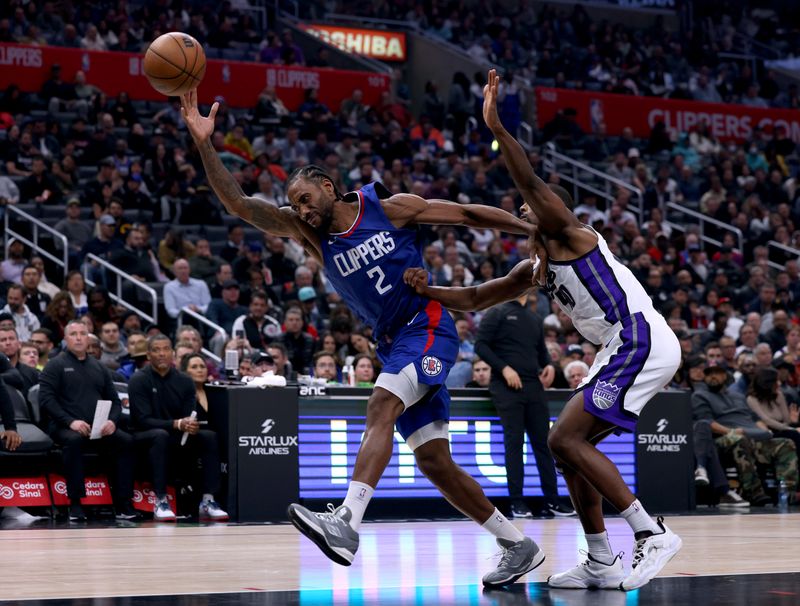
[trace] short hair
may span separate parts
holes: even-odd
[[[256,290],[251,293],[251,298],[250,296],[251,302],[255,299],[260,299],[266,302],[268,301],[268,297],[264,291],[260,290]]]
[[[188,341],[180,340],[175,344],[175,348],[176,352],[179,348],[184,348],[193,349],[193,345]]]
[[[13,326],[8,328],[4,328],[0,327],[0,331],[5,332],[14,332],[15,336],[17,339],[19,338],[18,333],[15,326]]]
[[[200,333],[199,332],[195,327],[188,325],[184,325],[176,331],[176,337],[182,334],[187,332],[191,332],[195,333],[198,338],[200,337]]]
[[[288,350],[284,344],[276,341],[274,341],[268,344],[267,349],[271,349],[272,348],[280,350],[284,357],[288,358]]]
[[[334,354],[324,351],[319,351],[313,355],[312,360],[312,365],[314,368],[319,360],[324,357],[330,357],[334,362],[334,364],[338,366],[337,358]]]
[[[720,343],[716,341],[711,341],[704,347],[704,351],[707,353],[710,349],[719,348],[720,348]]]
[[[20,351],[25,348],[32,348],[38,351],[38,350],[37,346],[33,343],[29,341],[25,341],[20,344]]]
[[[304,317],[303,310],[297,306],[293,306],[286,310],[284,317],[288,316],[290,314],[294,314],[298,315],[302,318]]]
[[[238,224],[233,224],[228,227],[227,233],[230,234],[236,229],[239,228],[243,229],[243,226]]]
[[[568,191],[563,187],[559,185],[553,184],[548,184],[549,189],[559,197],[564,203],[567,208],[571,211],[575,208],[575,203]]]
[[[69,321],[66,325],[64,329],[65,336],[70,326],[74,324],[79,325],[87,330],[87,332],[90,332],[84,323],[79,319],[74,319]]]
[[[37,271],[38,272],[36,273],[41,275],[38,268],[35,266],[29,263],[23,268],[22,274],[24,275],[25,271],[27,271],[29,269],[33,269]]]
[[[15,283],[8,287],[7,292],[8,293],[9,293],[13,290],[18,290],[23,296],[24,294],[24,289],[22,285],[18,284]]]
[[[148,352],[152,351],[157,343],[163,341],[167,341],[172,349],[172,341],[167,336],[162,333],[159,333],[148,338],[147,343],[147,348]]]
[[[54,343],[53,333],[49,328],[41,327],[31,332],[31,335],[37,334],[41,334],[52,343]]]
[[[565,366],[563,371],[565,378],[569,378],[570,373],[574,368],[578,367],[584,370],[588,376],[589,371],[589,367],[586,363],[581,360],[573,360]]]

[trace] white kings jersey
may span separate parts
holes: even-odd
[[[666,321],[654,308],[650,299],[643,287],[631,271],[616,259],[601,235],[595,232],[599,243],[589,252],[577,259],[566,261],[549,260],[548,264],[545,289],[571,319],[575,327],[582,336],[597,345],[607,345],[609,341],[621,328],[621,324],[637,313],[642,314],[647,322],[661,323],[666,327]]]

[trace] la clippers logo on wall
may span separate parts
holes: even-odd
[[[425,356],[422,361],[421,366],[424,373],[429,376],[436,376],[441,373],[443,368],[442,363],[439,359],[433,356]]]

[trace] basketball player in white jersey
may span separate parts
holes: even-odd
[[[661,518],[654,522],[628,488],[615,465],[594,445],[613,432],[634,430],[639,413],[647,402],[672,379],[682,359],[678,340],[633,274],[613,256],[603,238],[593,229],[580,223],[570,209],[573,201],[563,187],[546,185],[533,171],[521,146],[502,126],[496,110],[498,75],[491,69],[485,90],[484,119],[496,138],[515,183],[525,201],[522,210],[530,221],[538,224],[539,234],[531,241],[532,260],[521,261],[507,276],[470,288],[428,287],[428,274],[422,269],[406,270],[405,281],[419,293],[455,310],[483,309],[520,296],[533,285],[542,287],[554,298],[584,338],[603,347],[586,377],[573,393],[549,435],[548,444],[565,477],[574,506],[580,518],[588,544],[588,558],[574,568],[548,577],[549,586],[561,588],[602,588],[630,590],[646,585],[680,549],[682,540],[665,526]],[[611,550],[602,515],[602,498],[614,505],[632,528],[636,542],[631,571],[626,575],[620,557]]]

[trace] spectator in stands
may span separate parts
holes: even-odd
[[[724,453],[730,453],[734,459],[745,499],[756,506],[762,506],[772,501],[765,493],[756,469],[756,461],[764,461],[774,466],[778,481],[785,481],[792,497],[796,488],[798,479],[797,458],[793,442],[785,438],[773,438],[762,422],[754,422],[752,412],[739,394],[730,391],[724,386],[729,376],[721,366],[708,366],[705,371],[704,383],[697,385],[692,395],[694,421],[708,421],[718,449]]]
[[[85,258],[87,254],[92,254],[101,258],[107,257],[109,252],[122,246],[122,242],[114,237],[116,232],[117,222],[115,218],[109,214],[102,214],[98,221],[98,234],[84,245],[80,255],[81,259]]]
[[[184,239],[183,234],[179,229],[173,228],[168,230],[158,247],[158,259],[162,268],[169,273],[173,273],[173,265],[177,259],[189,259],[195,254],[196,248],[190,241]]]
[[[32,159],[31,168],[31,174],[24,179],[20,184],[20,202],[24,204],[57,204],[61,201],[63,194],[62,190],[47,169],[46,161],[43,157],[37,156]]]
[[[287,171],[290,171],[297,167],[308,163],[308,150],[306,145],[300,138],[300,132],[298,128],[292,126],[287,129],[286,137],[279,148],[283,168]],[[309,120],[320,119],[324,116],[331,113],[323,114],[319,110],[314,114],[308,113]],[[308,98],[306,103],[309,103]]]
[[[572,360],[566,364],[563,370],[564,375],[571,390],[575,390],[581,382],[589,373],[589,367],[583,360]]]
[[[5,356],[8,361],[10,368],[3,373],[4,381],[10,386],[19,390],[22,394],[26,396],[30,388],[39,383],[39,371],[21,363],[20,357],[21,349],[21,343],[15,330],[11,327],[7,328],[0,327],[0,352]]]
[[[40,376],[40,402],[46,416],[50,435],[61,446],[67,478],[67,489],[70,500],[69,516],[71,521],[86,520],[80,501],[85,494],[83,463],[83,452],[88,449],[101,449],[104,453],[103,461],[113,460],[116,465],[115,484],[117,519],[133,519],[137,516],[130,503],[133,491],[133,442],[130,435],[118,429],[121,413],[121,405],[109,371],[94,358],[87,355],[88,335],[86,328],[80,321],[73,321],[67,327],[65,339],[66,352],[51,361]],[[110,400],[112,404],[108,419],[100,429],[101,439],[89,440],[98,400]]]
[[[8,288],[6,296],[7,304],[0,311],[0,313],[7,313],[11,314],[17,334],[21,340],[26,341],[30,339],[32,332],[40,327],[40,323],[37,317],[27,306],[24,302],[25,298],[24,290],[22,286],[17,284],[13,284]]]
[[[295,379],[297,373],[293,369],[289,357],[288,350],[284,344],[280,342],[274,341],[267,346],[267,351],[274,361],[276,366],[275,375],[284,376],[288,382]]]
[[[71,197],[67,202],[65,211],[66,217],[55,224],[54,229],[67,237],[69,250],[70,254],[71,264],[76,265],[78,260],[80,252],[86,244],[92,237],[92,232],[87,222],[82,221],[80,217],[80,200],[76,197]],[[60,249],[60,242],[56,240],[56,247]]]
[[[62,72],[60,64],[53,64],[50,69],[50,78],[43,84],[40,94],[41,98],[48,104],[48,112],[52,114],[62,111],[75,111],[81,117],[86,119],[88,112],[88,104],[86,100],[78,98],[75,85],[65,82],[62,78]]]
[[[372,388],[379,371],[376,366],[374,358],[367,354],[358,354],[352,362],[355,382],[355,386],[362,387]]]
[[[195,387],[195,395],[197,403],[197,419],[201,426],[208,424],[208,398],[204,388],[209,379],[208,370],[205,360],[202,355],[193,353],[184,356],[179,359],[179,365],[181,372],[190,377]]]
[[[254,291],[251,295],[248,311],[236,318],[231,327],[231,334],[235,336],[241,334],[254,349],[261,349],[267,343],[278,337],[280,333],[280,328],[275,322],[267,318],[269,303],[267,296],[263,291]]]
[[[262,376],[268,372],[276,373],[276,368],[275,363],[271,355],[258,350],[255,350],[250,357],[251,369],[250,371],[252,376]]]
[[[25,249],[23,243],[17,239],[11,238],[8,244],[8,250],[7,257],[0,265],[0,281],[4,281],[21,284],[22,273],[28,262],[24,256]]]
[[[109,321],[115,321],[118,315],[118,309],[114,306],[109,293],[104,287],[94,286],[87,295],[89,310],[82,318],[89,318],[98,332],[102,323]]]
[[[147,338],[142,332],[136,332],[128,336],[126,349],[128,354],[120,359],[119,373],[125,378],[125,382],[128,382],[136,371],[141,369],[149,363],[147,356]]]
[[[211,299],[209,289],[205,282],[190,277],[190,269],[188,261],[182,257],[174,262],[172,268],[176,277],[164,286],[164,304],[169,317],[175,319],[182,308],[186,307],[197,313],[205,314]]]
[[[91,24],[87,27],[85,35],[81,40],[81,48],[87,50],[100,51],[104,51],[108,50],[106,42],[99,34],[96,25]]]
[[[148,282],[154,282],[158,279],[156,273],[157,263],[151,252],[146,247],[141,231],[137,228],[132,227],[126,231],[124,247],[116,249],[110,253],[109,260],[115,267],[141,281]]]
[[[329,384],[338,385],[337,379],[338,373],[337,361],[335,356],[325,351],[320,351],[313,355],[313,376],[319,379],[323,379]]]
[[[70,271],[67,275],[65,287],[65,291],[69,294],[71,302],[74,308],[76,317],[80,317],[88,312],[88,303],[85,291],[85,281],[82,274],[78,271]]]
[[[76,318],[75,310],[69,294],[65,291],[61,291],[48,305],[43,316],[41,324],[42,328],[48,330],[57,343],[61,343],[64,337],[64,332],[68,323]],[[35,335],[37,331],[33,331],[32,335]]]
[[[209,305],[205,316],[212,322],[221,326],[227,334],[232,334],[232,328],[235,320],[241,316],[246,315],[248,310],[239,303],[240,293],[239,283],[234,280],[228,280],[222,286],[222,297],[219,299],[213,299]]]
[[[106,322],[101,327],[100,335],[102,353],[100,361],[105,366],[111,370],[119,370],[121,359],[127,356],[127,349],[125,345],[121,340],[119,328],[116,322]]]
[[[292,365],[292,368],[297,372],[307,374],[311,366],[314,347],[313,338],[308,333],[303,331],[303,314],[301,308],[293,307],[286,311],[284,319],[284,334],[279,337],[278,342],[282,343],[287,349],[287,356]]]
[[[208,239],[202,238],[197,241],[196,246],[195,255],[189,259],[191,277],[199,279],[209,283],[213,282],[214,277],[224,263],[222,259],[212,254]]]
[[[475,357],[472,364],[472,379],[464,386],[470,388],[488,388],[491,378],[491,367],[484,361],[479,358]]]
[[[800,452],[800,427],[798,427],[798,409],[796,403],[790,408],[783,393],[780,389],[778,371],[771,366],[758,369],[752,382],[746,399],[747,404],[760,421],[771,431],[773,436],[790,440],[794,443],[796,452]]]
[[[41,328],[32,333],[30,342],[37,348],[38,358],[36,368],[41,371],[46,365],[55,346],[54,337],[52,331],[47,328]],[[63,334],[59,341],[59,345],[63,339]]]
[[[148,442],[150,463],[153,471],[153,482],[158,501],[154,510],[154,520],[159,521],[176,521],[166,498],[167,472],[170,459],[181,459],[176,456],[184,432],[190,435],[185,447],[193,454],[187,459],[196,463],[198,455],[202,459],[203,482],[202,486],[203,496],[199,508],[200,519],[216,521],[227,520],[228,516],[218,505],[213,496],[220,488],[220,467],[217,437],[213,431],[200,428],[199,419],[192,416],[193,411],[199,415],[195,386],[192,379],[172,368],[174,354],[169,338],[163,335],[157,335],[148,339],[148,357],[150,365],[139,371],[132,378],[128,387],[132,423],[137,435],[137,440]]]
[[[41,370],[37,368],[39,356],[37,347],[31,342],[26,342],[21,344],[19,356],[20,364],[36,370]]]
[[[228,227],[228,240],[226,244],[223,248],[220,254],[221,258],[230,263],[231,263],[238,257],[244,253],[244,230],[242,226],[237,224],[233,224]]]
[[[245,255],[238,258],[232,263],[233,273],[233,277],[240,283],[245,283],[249,282],[249,270],[255,270],[261,273],[265,266],[263,258],[263,247],[260,242],[255,241],[247,244],[245,251]]]
[[[51,300],[49,296],[41,292],[38,287],[40,282],[41,276],[37,268],[29,264],[23,271],[21,280],[25,299],[25,303],[29,310],[41,321],[48,306]]]

